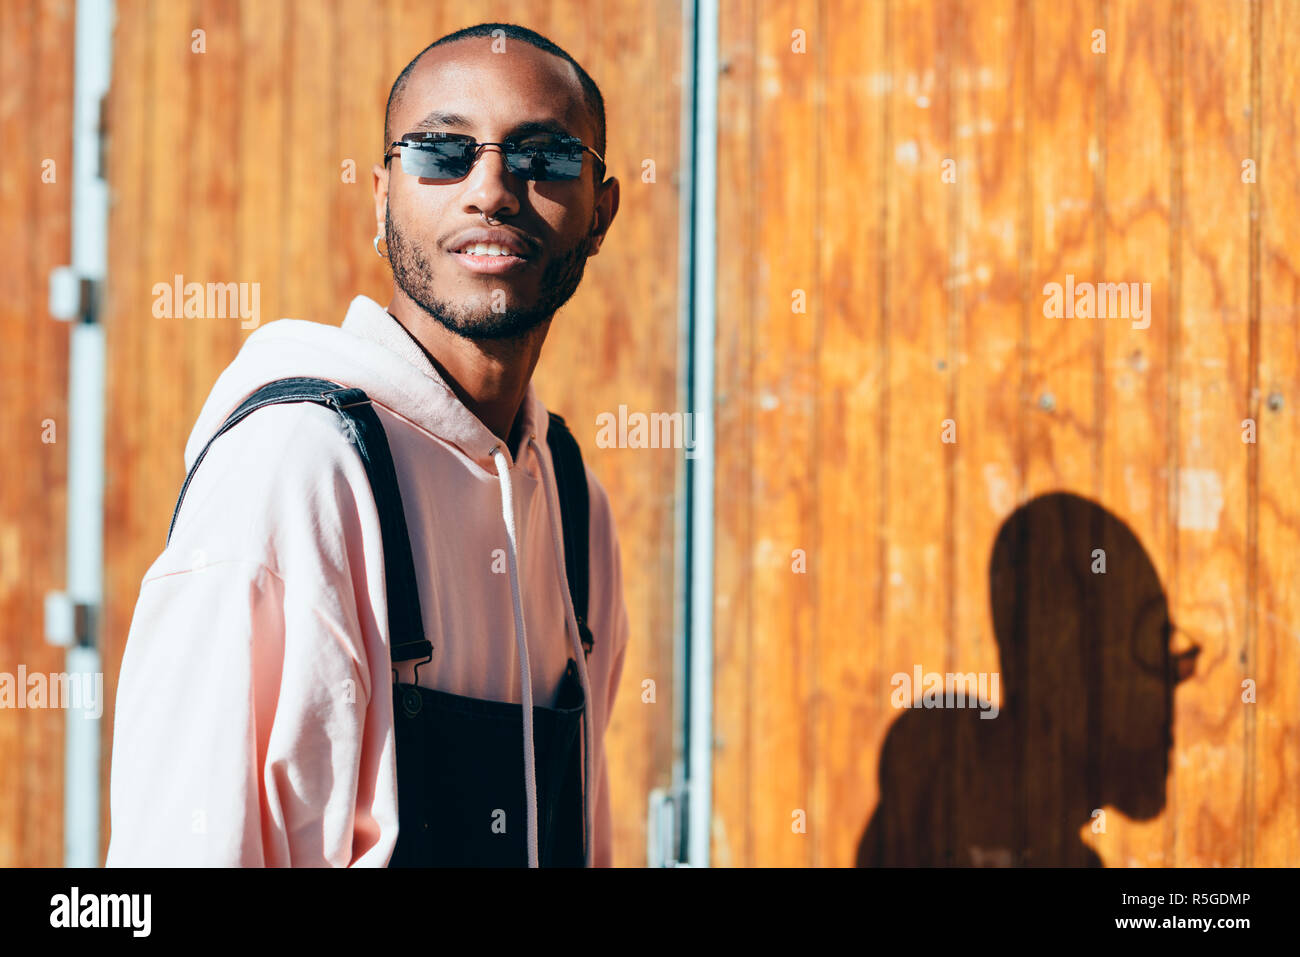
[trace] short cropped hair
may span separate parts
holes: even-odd
[[[561,58],[573,65],[578,75],[588,109],[592,116],[595,128],[595,143],[593,147],[601,156],[605,156],[606,144],[605,108],[602,95],[598,87],[581,65],[563,49],[539,33],[518,25],[506,23],[481,23],[443,36],[427,46],[406,65],[394,82],[387,101],[383,144],[385,151],[395,138],[391,125],[393,111],[408,83],[410,75],[423,55],[431,49],[466,38],[492,36],[498,29],[506,37],[524,42]]]

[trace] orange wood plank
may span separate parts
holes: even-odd
[[[1254,818],[1253,865],[1263,867],[1300,867],[1300,691],[1293,677],[1300,673],[1300,598],[1295,591],[1300,572],[1300,505],[1297,501],[1295,476],[1300,473],[1300,335],[1300,183],[1287,171],[1293,166],[1300,123],[1300,83],[1294,66],[1300,56],[1300,9],[1284,0],[1260,3],[1260,122],[1262,139],[1258,170],[1260,248],[1258,318],[1259,325],[1258,538],[1258,591],[1253,612],[1258,630],[1255,664],[1257,690],[1254,749]]]
[[[14,466],[0,487],[0,619],[6,626],[0,638],[0,669],[18,683],[21,667],[28,676],[64,671],[65,652],[44,640],[44,595],[65,586],[68,325],[51,319],[47,311],[49,271],[70,260],[72,71],[65,52],[74,41],[72,10],[44,0],[30,0],[0,6],[0,136],[9,151],[0,171],[0,245],[6,266],[0,272],[0,339],[6,344],[0,359],[0,431],[6,438],[6,454]],[[60,709],[7,709],[0,711],[0,866],[60,866],[63,859],[63,816],[45,813],[49,807],[61,807],[65,712]],[[47,420],[53,420],[56,442],[43,441]]]
[[[811,864],[850,867],[878,796],[876,756],[883,736],[897,713],[888,706],[889,677],[882,668],[874,636],[884,614],[885,500],[881,486],[886,464],[880,447],[889,396],[886,385],[889,320],[886,293],[885,223],[878,214],[885,206],[892,174],[887,158],[890,95],[886,48],[886,7],[878,4],[848,7],[817,23],[818,47],[823,47],[825,108],[819,110],[817,215],[823,233],[814,241],[818,259],[818,308],[821,329],[817,352],[815,459],[817,463],[815,547],[808,550],[808,572],[813,578],[816,690],[803,709],[810,740],[814,791]]]
[[[1026,210],[1032,171],[1028,158],[1027,102],[1031,64],[1030,13],[1021,3],[1007,2],[987,6],[979,16],[954,8],[957,47],[953,55],[952,156],[957,166],[948,201],[956,206],[950,308],[961,326],[945,364],[963,433],[948,481],[955,483],[952,518],[955,620],[949,639],[951,671],[984,680],[997,716],[989,708],[944,712],[955,757],[949,764],[919,768],[917,772],[945,782],[951,796],[950,859],[959,866],[988,866],[1014,860],[1020,849],[1009,826],[1019,808],[1007,793],[1024,721],[1005,699],[1013,691],[1003,679],[1016,677],[1008,659],[1012,635],[993,627],[989,557],[1000,530],[1021,502],[1023,417],[1033,414],[1020,392],[1023,333],[1027,309],[1031,317],[1040,300],[1022,272],[1022,253],[1030,239]]]
[[[716,208],[718,236],[727,238],[718,251],[715,387],[717,395],[716,434],[727,438],[715,448],[715,496],[714,628],[713,803],[710,862],[720,867],[754,866],[755,826],[750,799],[754,774],[753,676],[756,666],[752,640],[758,592],[754,585],[750,550],[756,521],[753,488],[754,447],[757,442],[755,380],[756,323],[752,319],[760,308],[753,267],[762,252],[758,230],[760,181],[752,152],[761,146],[755,96],[760,59],[756,38],[759,26],[756,5],[742,0],[723,0],[719,16],[718,167],[726,172],[727,188],[719,191]]]
[[[931,3],[910,0],[891,5],[887,38],[891,47],[892,95],[886,158],[890,184],[885,215],[888,340],[886,423],[882,438],[885,554],[883,626],[879,634],[881,671],[887,683],[876,693],[888,696],[890,725],[879,758],[880,798],[862,842],[860,860],[867,864],[946,864],[950,859],[951,788],[915,771],[949,764],[953,755],[944,712],[915,707],[895,710],[891,698],[896,692],[909,702],[921,702],[921,689],[892,686],[892,675],[952,671],[950,636],[954,624],[951,486],[948,475],[971,433],[957,416],[948,368],[953,361],[950,286],[955,227],[952,185],[942,182],[942,161],[953,155],[953,60],[957,34],[947,9]]]
[[[1178,428],[1176,462],[1177,539],[1173,589],[1173,621],[1187,639],[1203,647],[1192,679],[1180,685],[1174,697],[1175,721],[1169,806],[1175,828],[1171,866],[1230,866],[1248,863],[1244,797],[1246,712],[1240,696],[1246,645],[1248,514],[1247,459],[1240,423],[1249,409],[1249,190],[1241,180],[1241,162],[1250,149],[1248,106],[1251,46],[1248,6],[1188,1],[1182,15],[1182,176],[1179,244],[1180,298],[1177,354]]]
[[[1172,4],[1126,3],[1106,7],[1107,51],[1104,57],[1106,122],[1101,138],[1105,228],[1100,257],[1108,282],[1150,282],[1149,321],[1106,321],[1101,415],[1103,420],[1103,502],[1133,529],[1165,592],[1158,602],[1168,610],[1170,535],[1169,508],[1172,413],[1168,397],[1173,327],[1169,268],[1171,184],[1171,21],[1175,14]],[[1108,754],[1145,740],[1147,753],[1130,768],[1117,768],[1102,777],[1106,830],[1087,836],[1107,866],[1161,866],[1167,863],[1172,832],[1167,814],[1167,755],[1157,733],[1170,719],[1165,712],[1166,683],[1136,674],[1124,647],[1116,643],[1114,655],[1103,660],[1119,678],[1112,681],[1102,739]],[[1127,635],[1142,634],[1113,615],[1106,620]],[[1120,607],[1132,608],[1133,591],[1116,591]],[[1138,624],[1146,629],[1159,625],[1157,613]],[[1107,584],[1123,587],[1117,566]],[[1162,637],[1142,638],[1154,647]]]

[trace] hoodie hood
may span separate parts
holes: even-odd
[[[538,806],[533,729],[533,680],[528,646],[520,556],[524,551],[515,483],[534,461],[541,481],[548,520],[539,532],[550,535],[558,581],[540,586],[557,588],[563,595],[565,628],[584,694],[584,723],[591,728],[592,689],[567,581],[559,500],[546,438],[549,417],[530,380],[521,409],[523,419],[518,447],[510,449],[461,402],[411,336],[384,308],[364,295],[354,298],[341,327],[294,319],[275,320],[254,332],[216,382],[188,439],[185,452],[187,472],[228,417],[250,394],[273,380],[301,376],[321,378],[364,391],[373,403],[458,450],[479,469],[499,480],[500,522],[504,525],[523,720],[523,771],[530,866],[538,866]],[[589,788],[584,788],[584,816],[588,867],[592,862],[594,811]],[[584,746],[584,781],[596,781],[592,747]]]
[[[488,474],[497,472],[493,449],[502,450],[511,471],[533,435],[544,445],[549,418],[530,381],[522,406],[523,424],[519,446],[511,450],[463,404],[401,324],[378,303],[363,294],[353,298],[341,327],[297,319],[281,319],[264,325],[249,336],[236,357],[217,379],[186,443],[185,458],[187,471],[221,423],[253,392],[270,381],[293,376],[312,376],[338,382],[341,386],[363,389],[371,400],[454,446]],[[406,361],[394,364],[394,353]]]

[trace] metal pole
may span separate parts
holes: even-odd
[[[84,693],[77,707],[66,708],[64,862],[69,867],[99,867],[99,818],[102,669],[98,645],[99,611],[102,606],[105,364],[103,330],[98,316],[107,258],[108,188],[101,174],[101,108],[110,83],[114,9],[112,0],[78,0],[76,10],[72,217],[72,263],[53,272],[50,287],[50,314],[74,322],[70,337],[68,450],[67,591],[47,597],[46,632],[50,642],[68,646],[66,667],[70,686],[79,685],[83,692],[95,688],[93,708]]]
[[[697,429],[695,456],[687,461],[690,490],[689,587],[689,782],[687,860],[694,867],[708,866],[710,857],[713,733],[714,413],[715,409],[714,372],[716,328],[716,229],[718,46],[718,0],[696,0],[695,35],[693,226],[691,241],[693,269],[691,324],[691,405]]]

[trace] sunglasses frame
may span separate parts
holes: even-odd
[[[463,142],[473,148],[473,155],[465,172],[458,177],[451,177],[446,181],[454,181],[468,175],[477,161],[483,147],[495,145],[502,148],[503,154],[517,143],[512,139],[502,142],[480,142],[465,134],[442,131],[420,131],[405,134],[399,139],[392,142],[384,154],[384,165],[387,167],[396,150],[406,146],[416,146],[428,142]],[[606,166],[603,157],[592,148],[582,143],[580,139],[569,134],[550,133],[565,145],[577,148],[579,152],[589,152],[601,166],[603,177]],[[577,180],[581,175],[580,169],[577,176],[535,180],[510,168],[508,156],[505,161],[511,173],[530,181],[549,182],[561,182]]]

